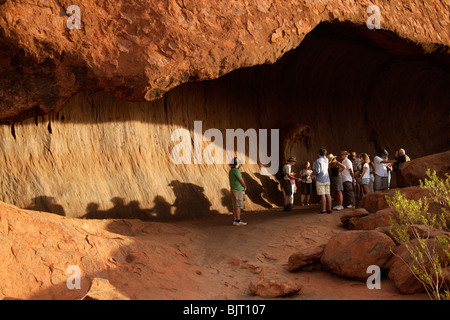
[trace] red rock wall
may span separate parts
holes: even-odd
[[[174,130],[186,127],[193,137],[194,120],[203,121],[203,131],[214,127],[225,133],[227,129],[280,129],[281,156],[296,155],[300,162],[315,159],[318,148],[324,147],[334,154],[342,149],[373,154],[382,146],[392,154],[402,146],[412,158],[448,149],[449,60],[446,54],[424,54],[421,48],[400,39],[388,32],[370,31],[350,25],[324,24],[308,35],[297,49],[288,53],[275,64],[238,70],[215,80],[184,84],[171,90],[161,99],[150,102],[125,102],[105,92],[84,92],[73,97],[58,114],[47,117],[39,117],[1,128],[1,156],[3,163],[0,172],[3,193],[1,200],[22,207],[48,211],[75,217],[99,218],[116,217],[136,217],[144,219],[171,219],[203,216],[215,212],[228,212],[230,204],[228,189],[227,165],[187,164],[174,165],[170,154],[175,144],[170,138]],[[250,165],[247,157],[243,169],[248,186],[246,209],[253,210],[280,205],[281,196],[273,177],[259,175],[259,165]]]

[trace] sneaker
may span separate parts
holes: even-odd
[[[350,208],[348,209],[353,208],[356,206],[350,205],[349,205],[345,208]]]
[[[235,221],[233,222],[233,226],[243,226],[247,225],[247,223],[240,221],[239,222]]]
[[[339,211],[344,209],[345,208],[341,205],[337,206],[337,208],[335,210]]]
[[[333,207],[333,210],[339,210],[340,205],[337,205]]]

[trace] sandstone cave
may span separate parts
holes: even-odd
[[[252,299],[282,297],[298,299],[426,299],[422,286],[407,277],[408,271],[392,257],[391,249],[400,247],[382,230],[391,214],[381,193],[362,198],[360,208],[318,217],[316,209],[320,203],[313,190],[312,206],[284,214],[279,184],[272,174],[264,175],[268,160],[297,157],[296,172],[305,161],[315,161],[319,147],[335,154],[341,150],[365,152],[373,156],[381,149],[387,149],[391,158],[400,147],[415,161],[392,186],[408,190],[408,196],[417,197],[419,181],[427,167],[437,168],[441,177],[449,173],[450,39],[449,5],[443,1],[381,1],[381,30],[366,27],[368,2],[335,0],[237,1],[172,0],[128,2],[86,1],[80,4],[81,20],[79,28],[69,29],[67,22],[71,15],[68,1],[43,1],[31,4],[22,0],[0,1],[0,240],[0,299]],[[252,154],[249,139],[243,139],[242,173],[248,187],[244,213],[251,221],[246,228],[230,227],[231,196],[229,188],[227,154],[237,154],[225,146],[227,129],[254,133],[266,152]],[[382,290],[368,290],[365,286],[366,269],[354,267],[367,262],[366,251],[380,253],[370,265],[383,265]],[[67,265],[78,267],[83,276],[80,290],[67,290]],[[190,146],[175,164],[173,154],[182,133]],[[204,150],[223,151],[223,163],[208,162]],[[222,134],[223,140],[208,141],[203,135],[208,131]],[[333,269],[323,256],[336,256],[343,262]],[[308,257],[306,265],[296,266],[303,254]],[[380,212],[384,214],[379,221],[370,220]],[[346,245],[331,240],[343,237]],[[294,206],[298,206],[299,194],[295,196]]]
[[[230,203],[227,187],[227,165],[186,164],[174,165],[171,159],[171,151],[175,144],[170,138],[175,128],[186,128],[193,131],[194,121],[202,120],[203,130],[214,128],[224,132],[228,129],[280,129],[279,159],[294,155],[302,162],[315,160],[318,148],[324,147],[334,153],[343,150],[366,152],[373,155],[382,147],[392,154],[399,148],[405,148],[412,159],[448,149],[448,114],[450,78],[450,60],[443,47],[427,54],[420,46],[384,30],[370,30],[366,27],[345,23],[323,22],[309,33],[298,47],[284,54],[277,62],[235,70],[214,80],[194,81],[178,86],[165,93],[162,98],[149,102],[127,102],[101,90],[82,91],[70,98],[63,108],[54,114],[34,116],[2,126],[2,150],[4,162],[1,172],[3,186],[2,201],[26,208],[64,214],[71,217],[166,219],[204,216],[210,213],[227,213]],[[279,206],[281,201],[277,184],[270,175],[261,175],[258,165],[247,164],[244,171],[250,186],[248,209],[255,210]],[[246,157],[249,164],[249,148],[247,140]],[[21,68],[16,56],[14,67]]]

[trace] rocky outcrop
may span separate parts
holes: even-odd
[[[184,84],[166,92],[163,98],[149,102],[125,102],[106,92],[82,92],[70,99],[63,110],[51,116],[35,117],[22,122],[0,127],[0,145],[2,193],[0,199],[20,207],[52,212],[73,217],[100,218],[121,218],[128,217],[165,220],[203,216],[216,212],[229,212],[231,203],[227,178],[228,164],[194,163],[193,136],[200,136],[194,129],[194,121],[202,120],[202,133],[209,129],[218,129],[223,137],[213,143],[203,139],[201,152],[208,152],[207,146],[215,146],[226,154],[226,130],[268,130],[266,135],[258,136],[258,142],[268,137],[267,152],[280,162],[291,155],[297,156],[296,173],[305,160],[314,161],[318,148],[325,146],[331,151],[342,149],[364,151],[373,154],[382,146],[392,153],[402,145],[413,158],[447,149],[448,141],[441,133],[449,127],[446,106],[449,83],[445,57],[437,55],[423,55],[419,48],[383,30],[372,31],[363,26],[324,23],[317,26],[298,47],[273,64],[238,70],[216,80]],[[246,210],[256,210],[281,205],[281,195],[274,177],[261,175],[261,155],[251,156],[247,147],[242,168],[249,186],[246,199]],[[171,152],[181,139],[171,139],[176,129],[186,129],[190,135],[187,156],[191,163],[174,163]],[[402,134],[393,134],[383,126],[403,122],[410,124],[402,129]],[[277,136],[271,136],[271,129],[279,130],[279,151],[268,142],[277,142]],[[404,89],[391,91],[390,87]],[[350,95],[349,88],[355,88]],[[19,93],[10,96],[20,97]]]
[[[0,2],[0,178],[2,185],[0,200],[40,213],[28,215],[14,207],[6,205],[1,220],[3,244],[1,254],[7,270],[15,270],[12,276],[0,282],[2,297],[74,298],[79,296],[66,288],[67,261],[79,266],[86,278],[82,284],[83,292],[111,284],[116,297],[137,297],[120,291],[128,284],[134,285],[141,298],[154,298],[161,289],[171,291],[180,273],[196,286],[194,269],[186,266],[186,253],[169,246],[161,249],[155,242],[143,243],[130,237],[146,230],[141,222],[124,218],[171,221],[228,212],[231,204],[226,161],[206,163],[213,156],[203,151],[237,152],[217,136],[213,142],[200,136],[208,129],[215,129],[224,135],[229,129],[258,130],[280,130],[279,137],[266,137],[269,142],[279,142],[280,149],[268,150],[275,162],[293,154],[300,160],[294,171],[306,160],[313,161],[318,148],[356,150],[374,155],[381,147],[392,152],[403,146],[412,158],[448,150],[448,109],[450,78],[448,5],[443,1],[385,1],[381,2],[382,30],[369,30],[366,25],[368,1],[297,1],[270,2],[144,1],[137,3],[83,1],[79,6],[81,17],[80,29],[67,28],[73,16],[67,1],[52,2],[15,0]],[[336,239],[329,242],[322,253],[318,250],[298,260],[308,264],[319,257],[329,270],[345,276],[354,273],[359,280],[363,278],[343,257],[350,255],[354,268],[365,271],[366,262],[382,265],[389,242],[381,233],[350,231],[343,239],[353,251],[345,252]],[[270,208],[280,204],[281,196],[273,177],[261,174],[262,158],[245,152],[242,170],[247,183],[246,210]],[[367,196],[361,201],[368,212],[375,213],[387,206],[383,197],[391,191]],[[181,164],[173,160],[177,129],[187,134],[187,148]],[[343,221],[351,228],[370,228],[359,224],[374,218],[362,211],[359,216],[348,217]],[[175,275],[166,267],[174,262],[184,267]],[[414,179],[406,170],[412,163],[403,165],[402,174],[411,184]],[[412,187],[404,189],[415,199],[423,195]],[[28,280],[19,293],[13,285],[22,279]],[[74,220],[66,217],[113,220],[98,221]],[[201,133],[194,127],[197,120],[202,121]],[[152,259],[146,252],[158,253],[158,259]],[[152,288],[143,287],[142,283],[152,283]]]
[[[73,219],[48,213],[23,210],[0,202],[0,258],[1,262],[0,283],[0,299],[51,299],[58,300],[81,299],[160,299],[164,297],[168,299],[176,299],[178,293],[185,297],[197,298],[194,291],[200,292],[197,270],[189,262],[189,252],[174,245],[185,240],[186,231],[178,227],[160,223],[143,223],[137,220],[89,220]],[[161,243],[157,237],[151,237],[158,234],[170,234],[174,242]],[[181,279],[188,286],[184,289],[179,286]]]
[[[58,112],[69,98],[83,90],[99,89],[114,93],[117,97],[130,101],[142,101],[160,98],[162,94],[179,85],[191,81],[214,79],[235,69],[266,63],[273,63],[286,52],[298,46],[307,34],[323,21],[349,21],[357,25],[365,25],[369,17],[367,10],[372,3],[365,1],[358,1],[352,4],[341,0],[317,1],[305,1],[292,0],[280,2],[262,1],[255,3],[240,1],[213,3],[203,0],[185,2],[173,1],[162,2],[142,1],[138,3],[85,1],[74,8],[70,2],[31,2],[16,0],[2,2],[0,14],[1,45],[0,104],[1,108],[0,117],[3,121],[16,121],[35,116]],[[449,23],[448,6],[444,1],[427,1],[423,3],[395,0],[378,3],[383,28],[421,45],[431,52],[441,45],[449,46],[450,38],[447,28]],[[77,24],[76,17],[80,18],[79,27],[74,28]]]

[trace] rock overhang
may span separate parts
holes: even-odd
[[[69,21],[76,11],[68,11],[70,2],[31,4],[21,0],[0,3],[0,40],[1,48],[0,63],[3,67],[0,76],[2,91],[0,95],[0,121],[5,122],[17,122],[33,116],[52,114],[61,110],[66,102],[78,92],[88,90],[105,90],[126,101],[141,101],[158,99],[166,92],[184,83],[195,81],[215,79],[236,69],[268,63],[274,63],[287,52],[297,47],[308,33],[321,23],[326,21],[351,23],[357,26],[365,26],[369,17],[368,8],[373,4],[367,1],[359,1],[349,6],[345,1],[285,1],[281,2],[261,1],[253,3],[237,1],[213,3],[206,1],[148,1],[133,3],[84,2],[78,6],[80,15],[80,29],[68,29]],[[382,29],[422,45],[425,51],[448,51],[450,35],[446,26],[449,22],[448,7],[443,1],[427,1],[420,5],[410,1],[386,1],[379,4]],[[374,30],[371,41],[377,42],[382,30]],[[388,37],[382,36],[385,45],[389,45]]]

